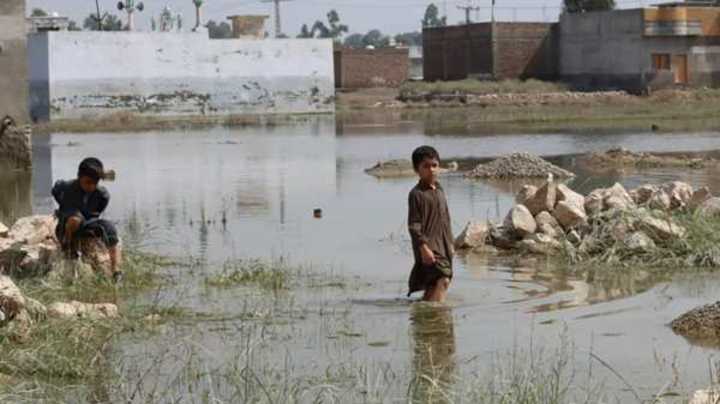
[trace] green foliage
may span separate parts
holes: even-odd
[[[423,41],[422,40],[422,33],[417,31],[415,32],[410,32],[397,34],[395,37],[395,41],[399,44],[410,46],[422,46]]]
[[[231,26],[226,22],[222,22],[219,24],[213,20],[209,20],[206,26],[208,30],[209,37],[212,39],[227,39],[232,38],[233,35]]]
[[[423,19],[421,22],[423,28],[428,28],[446,26],[447,24],[447,16],[439,17],[439,11],[437,6],[432,2],[427,8]]]
[[[205,285],[215,287],[230,287],[253,284],[268,290],[278,290],[287,289],[292,270],[288,267],[280,263],[272,262],[266,262],[262,260],[245,260],[247,261],[231,262],[225,264],[222,272],[218,274],[205,279]]]
[[[87,30],[94,31],[102,30],[103,31],[122,31],[124,28],[121,19],[117,16],[113,14],[106,13],[101,16],[100,21],[101,19],[100,28],[98,25],[98,19],[97,15],[93,13],[89,15],[85,19],[83,23],[83,28]]]
[[[579,13],[597,11],[606,11],[615,9],[615,0],[564,0],[564,8],[565,12],[572,13]]]
[[[30,16],[33,17],[46,17],[50,15],[44,10],[40,8],[33,8],[31,13]]]
[[[353,34],[347,37],[343,44],[347,47],[360,49],[371,46],[375,48],[388,47],[391,38],[383,34],[380,30],[374,29],[365,34]]]
[[[327,24],[319,20],[314,23],[311,29],[308,28],[307,24],[303,24],[298,38],[327,38],[337,40],[345,33],[349,32],[349,26],[340,23],[340,17],[337,11],[333,9],[327,15]]]

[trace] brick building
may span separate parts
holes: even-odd
[[[442,80],[458,80],[468,78],[493,79],[535,78],[549,80],[555,79],[558,74],[558,63],[557,24],[543,23],[477,23],[467,25],[427,28],[423,29],[424,69],[424,79],[429,81]]]
[[[346,48],[336,48],[334,52],[335,82],[336,88],[352,89],[376,87],[397,87],[408,79],[409,69],[409,52],[407,48],[356,49]]]

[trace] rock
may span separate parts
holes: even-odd
[[[538,227],[537,230],[539,232],[547,235],[554,238],[558,237],[563,232],[562,228],[558,222],[549,212],[543,211],[538,214],[535,218]]]
[[[557,198],[557,184],[552,181],[548,181],[536,191],[534,195],[526,200],[524,205],[528,210],[534,216],[543,211],[553,212]]]
[[[100,238],[85,238],[80,243],[80,249],[82,260],[82,262],[88,264],[96,273],[105,275],[107,278],[112,276],[110,252]],[[119,244],[117,248],[121,248]]]
[[[19,219],[11,228],[8,236],[17,242],[28,244],[38,244],[44,241],[53,239],[56,225],[56,220],[53,216],[43,215],[37,215]]]
[[[485,244],[490,231],[490,226],[486,223],[474,222],[470,221],[455,240],[454,245],[457,250],[474,248]]]
[[[484,255],[497,255],[499,252],[498,248],[491,245],[484,245],[474,248],[472,251],[473,254]]]
[[[9,232],[9,228],[1,222],[0,223],[0,237],[6,238],[7,237],[8,237]]]
[[[644,205],[650,202],[654,195],[659,191],[658,187],[651,185],[644,185],[630,192],[629,194],[633,200],[637,205]]]
[[[569,178],[574,177],[574,174],[550,163],[542,158],[526,153],[515,153],[508,156],[504,156],[486,164],[480,164],[465,176],[472,178],[545,178],[551,173],[555,178]]]
[[[686,234],[686,230],[669,219],[660,219],[652,216],[648,215],[644,215],[639,218],[636,226],[639,230],[643,230],[656,242],[660,242],[682,238]]]
[[[565,201],[572,205],[582,207],[583,211],[584,211],[585,200],[584,196],[574,191],[564,184],[557,184],[557,202]]]
[[[657,247],[654,242],[648,235],[643,232],[638,231],[631,234],[626,237],[623,242],[628,249],[634,252],[638,252],[638,253],[651,251]]]
[[[537,229],[537,225],[533,216],[528,209],[528,208],[523,205],[517,205],[511,209],[504,222],[504,226],[514,235],[518,238],[523,238],[534,233]]]
[[[50,269],[52,263],[59,258],[59,246],[52,240],[46,239],[39,243],[31,244],[16,243],[0,251],[0,268],[4,268],[4,272],[15,272],[24,274],[47,273]]]
[[[651,198],[648,202],[648,206],[652,209],[667,211],[672,208],[672,202],[670,196],[666,192],[662,190],[658,190]]]
[[[701,205],[708,200],[712,198],[712,195],[708,187],[702,187],[694,192],[689,203],[688,202],[688,207],[693,210],[697,209]]]
[[[586,197],[585,202],[585,210],[588,215],[593,216],[600,213],[605,210],[604,197],[605,189],[598,189],[593,191]]]
[[[622,185],[617,183],[604,191],[604,204],[606,209],[626,210],[636,205],[628,193]]]
[[[688,404],[717,404],[720,400],[720,390],[716,388],[712,388],[710,389],[705,389],[694,391],[693,395]]]
[[[712,197],[703,202],[699,207],[698,210],[699,213],[706,216],[720,216],[720,197]]]
[[[26,304],[26,300],[19,289],[15,284],[8,276],[0,275],[0,311],[2,311],[6,319],[12,319],[24,311]]]
[[[108,303],[98,304],[83,303],[76,301],[71,301],[66,303],[58,302],[51,304],[47,309],[48,317],[52,318],[65,319],[75,317],[93,319],[100,319],[115,318],[119,317],[117,305]]]
[[[530,253],[544,255],[551,255],[560,251],[562,247],[561,243],[548,235],[542,234],[534,234],[525,239],[520,242],[520,248]]]
[[[500,249],[506,250],[510,250],[515,248],[518,240],[510,230],[504,226],[491,226],[490,235],[491,244],[496,247]]]
[[[686,183],[678,181],[674,181],[663,185],[661,188],[665,193],[667,193],[671,201],[671,209],[678,209],[686,207],[691,201],[694,192],[693,187]]]
[[[693,309],[674,320],[670,324],[674,332],[687,337],[700,338],[715,338],[720,337],[720,301],[715,303],[706,305]]]
[[[576,230],[572,230],[567,233],[566,238],[571,244],[576,245],[580,244],[582,242],[582,238],[580,234]]]
[[[557,204],[553,214],[562,227],[568,230],[587,224],[587,216],[582,205],[580,206],[574,205],[566,201],[562,201]]]
[[[526,205],[527,200],[528,200],[534,196],[538,189],[536,186],[530,185],[524,185],[520,192],[516,195],[515,202],[518,204]]]

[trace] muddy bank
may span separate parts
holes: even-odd
[[[578,156],[577,160],[577,164],[583,168],[595,171],[628,168],[657,168],[661,167],[670,168],[684,168],[691,169],[716,168],[720,163],[720,151],[690,152],[657,153],[639,152],[634,152],[625,148],[619,147],[600,153],[592,153]]]
[[[365,173],[378,178],[411,177],[417,175],[410,160],[399,159],[379,162],[372,167],[365,169]],[[459,167],[458,163],[454,161],[451,161],[439,169],[439,174],[445,174],[457,172]]]

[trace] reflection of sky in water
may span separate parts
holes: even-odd
[[[426,136],[413,129],[395,134],[374,134],[353,128],[336,137],[334,121],[321,119],[292,127],[216,129],[166,133],[56,135],[36,140],[36,172],[31,194],[35,211],[50,212],[49,184],[56,179],[74,177],[79,159],[89,155],[97,156],[118,173],[117,180],[107,184],[112,196],[108,217],[119,222],[126,243],[164,254],[200,257],[213,262],[240,257],[289,257],[292,261],[333,266],[334,271],[373,281],[373,289],[356,297],[372,302],[404,295],[410,262],[405,225],[407,194],[415,179],[376,180],[362,171],[382,159],[407,158],[414,147],[426,143],[436,146],[443,157],[486,157],[517,151],[556,155],[601,150],[620,145],[633,150],[695,150],[720,149],[720,138],[713,134],[667,135],[663,134],[589,135],[509,135],[476,137]],[[480,257],[459,258],[451,292],[456,356],[466,358],[512,347],[514,342],[530,335],[552,342],[564,323],[582,350],[593,340],[593,349],[611,364],[627,371],[623,375],[651,391],[657,383],[653,352],[681,354],[680,367],[694,382],[704,375],[706,351],[692,347],[666,327],[667,322],[690,307],[713,300],[715,293],[703,292],[685,282],[654,286],[648,279],[608,279],[590,284],[578,279],[555,278],[538,269],[507,267]],[[500,220],[511,204],[518,186],[466,180],[460,176],[447,176],[443,180],[448,195],[455,233],[470,218]],[[408,350],[407,342],[395,343],[410,331],[407,306],[362,305],[368,340],[393,341],[392,348],[378,348],[379,354]],[[582,173],[571,185],[583,190],[620,180],[631,187],[646,181],[684,180],[720,191],[720,183],[712,171],[655,170],[619,177],[596,177]],[[313,208],[323,208],[322,220],[312,218]],[[719,285],[717,276],[708,276],[705,284]],[[389,320],[399,325],[391,331],[386,326]]]

